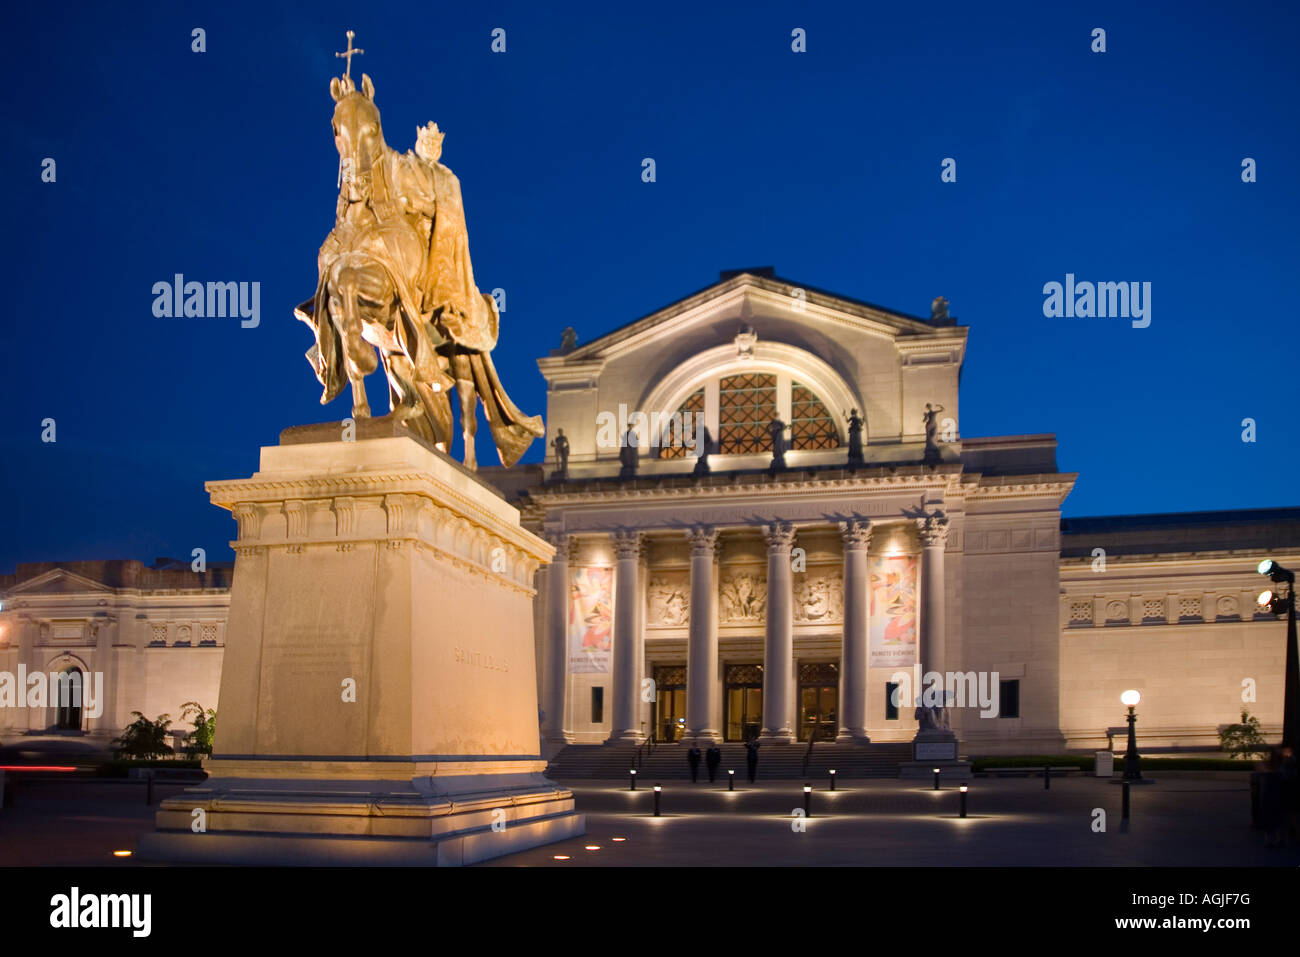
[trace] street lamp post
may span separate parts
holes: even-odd
[[[1128,739],[1127,748],[1124,759],[1124,766],[1123,781],[1138,781],[1142,779],[1139,767],[1139,757],[1136,744],[1136,717],[1135,708],[1142,698],[1137,690],[1127,690],[1121,696],[1122,703],[1128,707]]]
[[[1283,745],[1292,747],[1293,753],[1300,753],[1300,651],[1297,647],[1297,636],[1295,590],[1295,574],[1269,558],[1259,562],[1257,570],[1260,574],[1267,575],[1273,583],[1286,583],[1286,595],[1279,595],[1272,590],[1265,590],[1259,597],[1259,605],[1276,614],[1286,611],[1288,617],[1285,662]]]

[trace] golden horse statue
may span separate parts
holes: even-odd
[[[497,342],[500,321],[495,299],[478,291],[473,278],[459,180],[439,161],[443,135],[433,123],[417,131],[416,151],[400,154],[385,143],[371,80],[364,73],[359,91],[351,79],[349,74],[331,81],[334,136],[340,159],[340,189],[335,223],[318,254],[318,284],[314,297],[295,308],[295,315],[312,327],[317,341],[306,355],[324,389],[322,405],[335,399],[347,383],[351,383],[354,419],[371,416],[363,378],[382,364],[389,384],[390,416],[446,452],[454,437],[450,392],[453,387],[458,396],[465,465],[475,469],[476,398],[482,401],[501,461],[507,466],[516,463],[533,439],[545,434],[540,416],[525,416],[506,395],[489,354]]]

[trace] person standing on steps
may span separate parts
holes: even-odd
[[[706,751],[706,763],[709,782],[713,784],[719,766],[721,761],[721,752],[719,747],[714,742]]]
[[[693,783],[697,782],[699,767],[701,759],[701,753],[697,746],[693,744],[687,754],[687,758],[690,769],[691,779]]]
[[[759,743],[756,741],[751,741],[746,744],[748,777],[751,784],[755,782],[758,759],[758,753]]]

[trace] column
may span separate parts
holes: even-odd
[[[719,533],[710,527],[695,527],[688,532],[691,549],[691,564],[687,684],[687,736],[699,743],[709,744],[722,741],[719,730],[711,726],[711,717],[715,712],[718,674],[717,593],[715,574],[715,552]]]
[[[93,702],[95,710],[101,711],[98,718],[92,717],[92,709],[87,708],[88,728],[93,731],[118,733],[119,729],[115,721],[117,672],[114,646],[117,642],[119,618],[106,618],[100,622],[97,634],[96,670],[102,674],[101,682],[96,682],[94,690],[100,695],[99,700]]]
[[[793,619],[791,549],[794,538],[794,529],[790,523],[777,522],[765,526],[765,536],[768,547],[766,634],[763,696],[763,729],[759,739],[760,743],[793,743],[797,738],[792,726],[794,668],[793,657]]]
[[[542,698],[543,721],[542,734],[543,744],[561,746],[572,742],[572,736],[565,730],[567,679],[567,625],[570,601],[570,581],[569,564],[573,541],[569,535],[562,533],[550,533],[545,537],[557,550],[546,572],[546,586],[545,653],[543,657]]]
[[[939,510],[916,521],[923,547],[919,588],[920,619],[918,637],[919,641],[918,658],[924,687],[926,673],[931,671],[943,673],[946,666],[945,633],[945,588],[944,555],[949,526],[947,517]]]
[[[842,651],[841,655],[840,726],[836,742],[868,743],[867,723],[868,639],[869,619],[867,553],[871,534],[870,521],[853,520],[839,523],[843,544],[843,565],[844,611]]]
[[[621,531],[611,535],[616,555],[613,637],[612,728],[608,742],[640,742],[642,738],[638,720],[639,685],[643,662],[637,658],[638,644],[636,630],[638,619],[636,604],[639,593],[638,582],[642,536],[639,531]]]
[[[15,671],[19,665],[24,665],[29,672],[41,669],[35,658],[34,650],[41,628],[41,623],[22,613],[18,618],[19,625],[18,654],[15,663]],[[24,707],[19,710],[19,714],[14,726],[15,730],[34,730],[43,729],[47,726],[44,720],[46,714],[38,709]],[[25,695],[25,689],[15,689],[19,695]]]
[[[648,729],[654,720],[653,705],[648,699],[645,684],[645,665],[646,659],[645,632],[649,576],[648,549],[642,548],[639,555],[638,563],[635,631],[635,643],[634,660],[636,664],[636,717],[634,725],[638,730],[643,741],[648,735]]]

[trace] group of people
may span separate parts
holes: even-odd
[[[714,783],[722,756],[721,749],[715,744],[711,744],[703,753],[703,759],[706,766],[709,781]],[[749,741],[745,743],[746,751],[746,762],[749,782],[753,783],[756,777],[759,745],[756,741]],[[686,754],[692,781],[697,783],[702,754],[697,745],[693,745]]]

